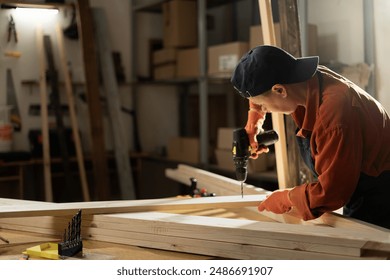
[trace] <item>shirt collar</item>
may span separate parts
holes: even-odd
[[[313,130],[320,104],[319,80],[317,74],[315,79],[310,79],[307,84],[307,95],[306,100],[305,107],[299,106],[296,110],[292,115],[292,116],[299,128],[297,132],[297,136],[303,137],[305,138],[310,135]]]

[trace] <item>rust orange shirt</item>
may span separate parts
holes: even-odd
[[[361,172],[371,176],[378,176],[382,171],[390,170],[390,119],[383,106],[367,93],[353,83],[323,66],[319,66],[319,70],[323,79],[322,86],[322,95],[319,91],[319,82],[317,78],[311,79],[308,83],[306,105],[298,107],[292,116],[299,129],[297,137],[310,137],[311,154],[315,162],[315,169],[318,175],[318,181],[297,186],[290,191],[290,198],[294,206],[304,220],[314,219],[326,212],[338,209],[346,204],[355,190]]]

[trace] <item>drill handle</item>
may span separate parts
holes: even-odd
[[[276,131],[273,130],[269,130],[257,135],[256,138],[257,141],[259,146],[269,146],[276,143],[279,139],[279,137]]]

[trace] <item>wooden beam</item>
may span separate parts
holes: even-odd
[[[39,205],[11,205],[0,206],[0,217],[18,217],[41,216],[53,215],[56,216],[71,215],[75,213],[80,209],[83,211],[83,214],[97,214],[118,213],[133,212],[156,211],[172,210],[195,209],[226,208],[255,207],[265,198],[265,195],[248,195],[243,198],[239,196],[188,198],[175,198],[153,199],[146,200],[100,201],[73,203],[63,203]]]
[[[100,100],[99,87],[99,75],[97,63],[97,59],[94,34],[94,28],[92,20],[91,9],[88,0],[77,0],[78,16],[78,24],[80,37],[82,45],[83,58],[84,62],[86,83],[86,90],[90,124],[92,147],[92,153],[91,153],[93,165],[94,183],[96,190],[95,194],[99,200],[106,200],[110,199],[109,186],[108,171],[106,151],[104,137],[103,118]]]
[[[38,52],[40,70],[39,75],[39,79],[41,114],[42,143],[43,151],[43,166],[44,178],[45,200],[49,202],[53,202],[53,197],[51,177],[51,165],[50,154],[49,135],[48,112],[47,90],[46,77],[46,66],[44,50],[43,43],[43,33],[42,26],[38,25],[36,33],[36,37]]]
[[[203,217],[154,212],[144,213],[87,216],[83,218],[83,228],[82,233],[83,239],[87,239],[140,246],[152,248],[194,253],[233,258],[237,258],[308,259],[312,258],[331,259],[365,259],[366,244],[377,241],[377,246],[372,254],[373,259],[382,257],[381,251],[389,253],[389,244],[381,241],[381,235],[377,235],[373,232],[367,235],[361,235],[357,232],[345,229],[290,225],[232,219]],[[34,217],[26,218],[0,219],[4,228],[61,236],[66,220],[59,217]],[[193,249],[187,249],[188,244],[199,244]],[[231,248],[237,248],[236,254],[232,254]]]
[[[109,242],[143,247],[182,252],[219,257],[231,259],[253,260],[264,259],[316,259],[320,260],[329,259],[362,259],[360,257],[332,254],[304,251],[284,249],[253,245],[214,241],[212,240],[202,240],[185,237],[179,237],[163,236],[156,234],[134,233],[120,232],[109,230],[102,230],[90,227],[89,232],[88,239],[92,240]]]
[[[109,118],[111,126],[113,139],[117,173],[119,181],[119,185],[122,199],[136,199],[136,195],[130,163],[129,154],[129,148],[124,138],[126,129],[123,123],[123,117],[121,113],[121,103],[118,86],[116,81],[115,72],[110,43],[107,20],[103,9],[99,8],[93,8],[93,14],[94,24],[96,32],[96,38],[98,47],[99,59],[101,67],[103,82],[107,99]]]
[[[133,213],[106,215],[83,216],[83,238],[87,239],[176,251],[242,259],[381,259],[389,257],[390,249],[389,230],[369,226],[366,232],[354,227],[342,228],[337,227],[292,225],[258,221],[194,216],[168,213],[148,212],[146,213]],[[61,226],[67,219],[60,217],[34,217],[32,218],[6,218],[0,219],[1,225],[6,228],[45,233],[56,235],[61,234]],[[14,200],[4,200],[5,205],[16,205]],[[41,203],[26,203],[22,201],[21,205],[37,206]],[[51,205],[46,202],[42,205]]]
[[[236,253],[245,255],[257,248],[262,250],[265,248],[286,253],[278,256],[274,255],[273,258],[300,258],[305,254],[305,258],[311,258],[318,253],[325,258],[343,258],[347,256],[360,258],[365,253],[361,250],[370,242],[377,242],[377,249],[388,254],[390,249],[388,235],[376,235],[375,230],[369,234],[363,234],[345,229],[326,227],[305,226],[232,219],[203,217],[162,213],[143,213],[122,214],[114,215],[95,215],[92,220],[86,222],[88,238],[99,240],[104,235],[106,241],[117,242],[116,238],[120,238],[124,243],[127,238],[134,242],[139,241],[138,245],[153,241],[164,241],[173,249],[190,244],[202,244],[209,242],[219,242],[219,251],[229,251],[226,246],[233,244],[247,244],[251,249],[242,247]],[[298,250],[304,254],[299,257],[298,255],[294,257],[286,255]],[[175,241],[176,238],[186,238],[186,242]],[[167,249],[159,247],[149,243],[148,247]],[[263,258],[261,254],[257,253],[257,258]],[[376,254],[377,258],[381,256],[380,252]],[[174,241],[170,246],[170,240]]]
[[[299,22],[297,0],[278,0],[279,14],[284,15],[280,17],[281,42],[281,47],[296,57],[302,57],[301,46],[301,36]],[[287,153],[289,165],[289,171],[291,182],[294,186],[313,181],[314,179],[313,175],[302,159],[296,139],[295,131],[297,126],[291,117],[285,117],[287,147],[288,148]]]
[[[73,138],[75,145],[76,152],[82,190],[84,201],[90,201],[90,197],[86,174],[84,163],[83,154],[81,144],[80,133],[76,114],[75,105],[73,94],[72,84],[69,70],[65,51],[63,39],[63,33],[58,23],[56,26],[56,32],[59,50],[60,60],[60,64],[63,72],[65,85],[66,96],[68,105],[71,124],[72,130]]]
[[[289,175],[287,151],[285,126],[284,119],[284,115],[280,113],[272,113],[272,119],[273,129],[277,131],[279,135],[279,141],[275,143],[276,167],[277,167],[278,183],[280,189],[292,187],[291,180]],[[276,43],[272,12],[271,0],[258,0],[260,12],[262,29],[264,41],[264,44],[268,45],[272,45],[276,46]]]
[[[165,173],[167,177],[188,185],[190,184],[190,178],[195,178],[198,184],[198,188],[205,188],[210,192],[214,192],[218,195],[236,195],[238,190],[240,187],[240,183],[235,180],[197,168],[183,164],[179,164],[177,169],[166,169]],[[266,211],[258,212],[256,208],[248,208],[248,211],[254,211],[259,217],[263,216],[269,219],[282,223],[308,225],[321,225],[355,230],[361,232],[372,232],[375,226],[352,218],[343,216],[336,213],[326,213],[316,219],[305,221],[295,215],[291,212],[281,215]],[[251,195],[260,194],[267,195],[269,192],[261,188],[257,188],[254,186],[245,184],[245,193]],[[379,231],[383,231],[382,227]]]
[[[0,239],[0,250],[8,247],[23,245],[26,245],[26,249],[28,244],[37,243],[58,242],[59,240],[58,238],[48,237],[44,237],[30,234],[27,238],[26,235],[14,232],[8,232],[0,231],[1,235],[4,239],[8,241],[8,243],[2,243]],[[3,252],[0,251],[0,255],[4,255],[4,250]]]

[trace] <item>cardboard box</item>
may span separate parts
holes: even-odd
[[[313,24],[308,24],[308,47],[307,52],[308,50],[308,56],[313,56],[318,55],[318,35],[317,26]],[[263,37],[262,29],[260,25],[255,25],[257,26],[252,26],[250,27],[250,31],[249,48],[252,49],[257,46],[262,45],[264,44]],[[274,26],[275,30],[276,44],[279,47],[281,47],[281,35],[280,24],[275,22]]]
[[[339,73],[346,78],[350,80],[361,88],[364,89],[366,88],[369,82],[370,77],[373,70],[373,67],[365,63],[357,63],[359,64],[350,65],[346,65],[341,68],[338,72]]]
[[[319,54],[318,49],[318,30],[316,25],[312,24],[308,24],[308,47],[307,52],[308,50],[308,56],[315,56]]]
[[[158,50],[154,52],[153,53],[153,65],[159,65],[169,63],[175,63],[177,60],[177,49],[175,48],[163,48],[165,49]]]
[[[165,48],[174,47],[196,47],[198,39],[197,18],[197,1],[185,1],[171,0],[171,1],[163,3],[163,44]]]
[[[235,171],[235,168],[233,160],[232,153],[231,149],[227,150],[228,149],[216,149],[215,152],[217,164],[217,166],[221,168],[226,170]]]
[[[246,42],[232,42],[230,43],[212,46],[208,47],[208,73],[210,76],[225,77],[230,77],[233,71],[241,57],[249,50],[249,44]]]
[[[199,68],[199,49],[197,48],[193,48],[189,49],[183,49],[178,51],[177,58],[177,77],[182,78],[191,78],[198,77],[200,73]]]
[[[199,138],[183,137],[174,137],[169,140],[167,147],[167,155],[169,159],[181,162],[194,163],[199,163],[200,147]]]
[[[172,79],[176,77],[176,64],[174,63],[168,63],[170,64],[166,64],[155,66],[153,70],[154,79],[157,80],[163,80]]]
[[[255,25],[257,26],[252,26],[250,27],[250,31],[249,48],[252,49],[257,46],[262,45],[264,44],[262,28],[261,25]],[[276,46],[281,47],[281,37],[280,24],[278,23],[274,23]]]
[[[217,139],[217,148],[220,149],[227,149],[231,151],[232,149],[233,135],[233,131],[236,129],[234,128],[218,128]]]

